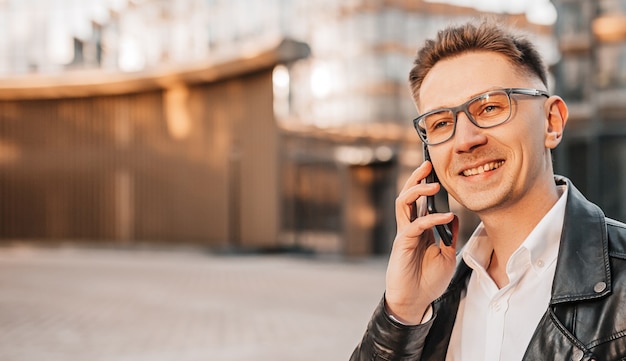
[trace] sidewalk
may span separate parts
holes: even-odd
[[[301,361],[346,360],[362,336],[370,316],[383,293],[386,260],[380,259],[352,262],[311,257],[280,255],[265,256],[235,255],[220,256],[190,251],[116,250],[64,248],[44,249],[20,246],[0,249],[0,361],[100,361],[198,361],[202,360],[239,361]]]

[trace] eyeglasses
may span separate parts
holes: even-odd
[[[542,90],[523,88],[504,88],[506,89],[495,90],[479,95],[460,105],[455,107],[438,109],[428,112],[419,116],[413,120],[414,126],[423,142],[428,145],[436,145],[447,141],[453,137],[455,133],[457,121],[457,114],[461,111],[465,113],[470,121],[476,126],[483,129],[495,127],[509,120],[512,113],[511,96],[513,94],[532,96],[542,96],[549,97],[548,93]]]

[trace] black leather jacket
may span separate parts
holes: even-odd
[[[556,181],[560,184],[567,183],[569,188],[564,223],[550,303],[529,343],[523,360],[626,360],[626,225],[605,217],[603,212],[595,205],[591,203],[565,178],[557,176]],[[351,360],[444,360],[445,358],[461,295],[468,282],[471,269],[461,260],[446,292],[433,303],[434,317],[430,322],[416,326],[405,326],[391,320],[384,310],[384,300],[377,307],[361,342],[352,355]]]

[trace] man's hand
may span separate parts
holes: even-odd
[[[432,164],[427,160],[414,171],[405,184],[396,200],[396,212],[397,232],[392,249],[386,275],[386,289],[385,296],[387,311],[402,323],[407,324],[419,324],[430,304],[445,291],[453,275],[456,264],[456,243],[458,231],[458,221],[453,213],[422,214],[418,211],[419,217],[411,222],[411,210],[416,205],[423,204],[426,196],[433,195],[438,192],[440,185],[436,183],[427,184],[421,182],[432,170]],[[448,223],[453,220],[453,241],[451,246],[447,247],[441,242],[439,247],[435,242],[433,230],[434,225]]]

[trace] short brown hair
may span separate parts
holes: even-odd
[[[471,22],[461,25],[448,27],[438,32],[435,39],[427,40],[425,44],[418,52],[414,62],[414,66],[409,75],[409,83],[413,98],[417,101],[420,88],[424,79],[428,73],[438,61],[471,51],[488,51],[500,53],[506,57],[523,72],[537,76],[547,88],[547,72],[543,60],[534,45],[526,38],[503,25],[488,19],[484,19],[477,22]]]

